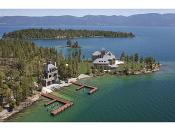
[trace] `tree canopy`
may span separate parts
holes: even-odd
[[[11,38],[28,39],[65,39],[81,37],[110,37],[115,38],[130,37],[134,37],[134,34],[131,32],[115,32],[111,31],[93,30],[75,30],[69,29],[65,30],[59,29],[44,29],[40,28],[42,29],[28,29],[13,31],[15,32],[4,33],[3,38]]]

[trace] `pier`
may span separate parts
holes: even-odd
[[[57,101],[55,99],[50,101],[47,103],[43,105],[46,106],[47,106]]]
[[[59,102],[63,104],[63,106],[59,107],[58,108],[58,109],[53,110],[49,113],[52,113],[50,114],[54,116],[60,113],[73,105],[73,102],[60,98],[53,95],[49,94],[42,93],[41,95],[44,97],[49,98],[47,99],[51,99],[51,101],[50,101],[44,105],[47,106],[55,102]]]
[[[79,86],[77,89],[76,87],[76,91],[80,90],[85,87],[83,86],[85,85],[83,85]]]
[[[76,88],[76,91],[80,90],[84,88],[89,88],[91,90],[87,93],[90,95],[94,93],[98,90],[98,88],[93,86],[89,86],[81,83],[71,82],[73,84],[80,87]]]

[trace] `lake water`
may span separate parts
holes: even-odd
[[[84,29],[97,29],[117,31],[127,31],[132,32],[137,36],[133,39],[127,38],[99,38],[77,39],[86,58],[90,58],[90,54],[94,51],[103,48],[110,50],[118,57],[124,51],[129,54],[138,53],[142,56],[153,56],[163,65],[160,71],[152,74],[135,76],[124,76],[120,77],[112,76],[107,76],[85,80],[83,82],[97,86],[100,90],[91,96],[88,96],[84,90],[77,92],[76,93],[74,85],[56,94],[57,95],[61,94],[76,103],[69,109],[57,116],[52,117],[43,105],[44,101],[37,102],[29,108],[10,119],[9,121],[81,121],[150,121],[175,121],[175,50],[175,27],[123,27],[101,26],[102,27],[94,26],[81,26],[77,27],[72,26],[68,27],[44,27],[47,28],[61,28]],[[66,40],[34,40],[40,46],[54,47],[59,50],[67,50],[63,48],[66,44]],[[0,34],[4,32],[11,31],[18,29],[29,28],[33,27],[1,27]]]

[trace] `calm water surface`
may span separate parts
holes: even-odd
[[[53,28],[61,28],[84,29],[98,29],[118,31],[129,31],[134,33],[136,37],[132,39],[126,38],[99,38],[77,39],[81,47],[86,58],[89,58],[92,51],[98,50],[102,48],[105,48],[112,51],[118,58],[122,51],[124,51],[130,54],[138,52],[142,56],[153,56],[163,64],[160,71],[152,74],[135,76],[124,76],[120,77],[112,76],[107,76],[85,80],[82,82],[94,85],[98,87],[100,91],[89,97],[86,90],[76,92],[74,86],[65,89],[54,95],[63,95],[68,99],[72,100],[75,104],[69,109],[55,117],[52,117],[43,105],[46,100],[39,101],[29,108],[8,120],[11,121],[56,121],[54,122],[63,121],[132,121],[175,121],[175,50],[175,27],[120,27],[104,26],[100,27],[96,26],[76,27],[73,26],[69,27],[65,26],[65,27],[51,27]],[[66,40],[34,40],[39,46],[54,47],[59,50],[66,52],[67,49],[63,48],[66,43]],[[0,34],[4,32],[11,31],[18,29],[29,28],[33,27],[1,27]],[[52,28],[50,27],[44,27],[47,28]]]

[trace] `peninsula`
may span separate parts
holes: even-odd
[[[102,75],[107,73],[113,75],[132,75],[145,74],[157,71],[159,70],[160,66],[159,62],[156,61],[155,58],[151,57],[140,57],[138,53],[132,54],[134,55],[129,55],[124,52],[122,52],[120,58],[117,59],[115,55],[111,52],[104,49],[100,50],[102,51],[96,51],[93,53],[92,54],[93,65],[89,71],[88,72],[89,74],[92,73],[95,75]]]

